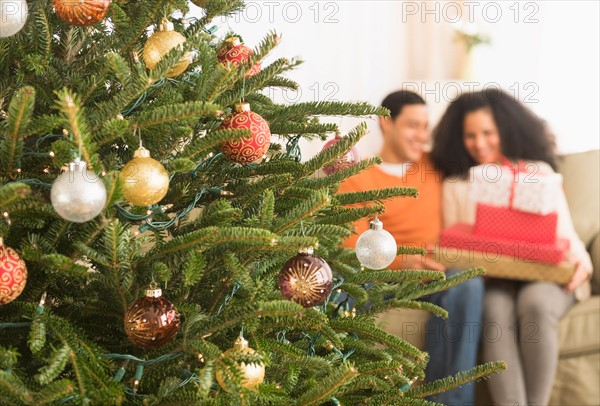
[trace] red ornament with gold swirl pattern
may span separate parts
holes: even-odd
[[[147,350],[157,349],[170,342],[175,338],[179,330],[180,324],[180,315],[175,306],[169,301],[162,296],[162,290],[153,285],[146,291],[145,297],[139,299],[130,306],[125,315],[124,326],[125,331],[129,339],[138,346]]]
[[[224,65],[230,63],[236,68],[246,63],[253,55],[253,51],[248,47],[240,42],[239,37],[231,37],[226,40],[224,45],[219,50],[217,54],[217,58],[220,63]],[[258,61],[245,75],[245,77],[249,78],[258,74],[261,70],[261,65]]]
[[[103,19],[107,13],[111,2],[110,0],[53,0],[53,5],[57,14],[62,20],[71,25],[80,26],[89,26],[95,24]]]
[[[325,260],[319,257],[312,255],[312,249],[310,248],[301,252],[296,256],[287,261],[281,270],[279,274],[278,282],[280,291],[286,299],[293,301],[305,307],[312,307],[322,304],[327,298],[333,287],[333,275],[331,269]]]
[[[268,123],[261,116],[256,113],[251,111],[249,103],[241,103],[235,105],[236,113],[226,118],[222,124],[221,129],[246,129],[250,131],[251,135],[238,140],[225,142],[221,146],[222,153],[229,159],[237,163],[243,164],[252,163],[262,159],[269,148],[271,139],[271,132]]]
[[[22,292],[26,284],[27,276],[27,271],[25,263],[20,257],[12,248],[4,246],[2,238],[0,236],[0,305],[9,303],[18,297]]]

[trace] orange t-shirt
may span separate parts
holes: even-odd
[[[400,197],[384,200],[385,212],[378,217],[383,223],[383,227],[394,236],[397,245],[413,246],[427,248],[438,242],[441,226],[441,193],[442,177],[435,169],[427,154],[419,163],[410,163],[402,177],[392,175],[385,172],[375,165],[346,180],[340,185],[338,193],[355,192],[396,187],[416,187],[420,191],[417,199],[410,197]],[[354,233],[344,241],[344,247],[354,248],[358,237],[369,228],[370,219],[362,219],[352,225]],[[388,269],[400,269],[402,259],[399,255]]]

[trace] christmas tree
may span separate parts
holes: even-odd
[[[0,0],[0,210],[0,404],[21,405],[66,404],[274,404],[432,404],[422,398],[503,369],[503,363],[488,364],[437,382],[412,387],[416,379],[423,379],[427,354],[376,326],[375,315],[397,307],[424,309],[444,318],[446,311],[417,298],[447,288],[484,273],[478,268],[448,279],[441,272],[414,270],[362,269],[354,251],[340,247],[353,221],[381,213],[385,199],[417,197],[417,190],[398,188],[360,193],[335,194],[341,181],[378,162],[378,158],[346,163],[345,155],[368,131],[363,123],[303,163],[298,145],[299,139],[324,139],[341,131],[336,124],[322,123],[317,117],[387,115],[387,110],[364,103],[318,102],[279,105],[266,96],[268,88],[296,89],[298,85],[285,74],[301,62],[281,58],[264,67],[260,64],[282,39],[272,32],[252,50],[234,32],[217,38],[211,22],[217,16],[229,16],[245,7],[241,0],[196,1],[205,11],[200,19],[174,18],[190,11],[186,1],[33,0]],[[425,253],[420,249],[394,246],[398,255]],[[324,166],[328,175],[312,176]]]

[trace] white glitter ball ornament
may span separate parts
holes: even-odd
[[[370,269],[377,270],[383,269],[389,266],[395,260],[397,253],[397,246],[394,237],[387,231],[383,229],[383,224],[379,219],[375,218],[370,224],[370,229],[361,234],[357,241],[355,250],[358,259],[363,266]]]
[[[86,163],[77,159],[73,162],[69,163],[69,167],[67,171],[63,172],[54,183],[51,190],[51,202],[56,212],[64,219],[72,222],[81,223],[91,220],[97,216],[103,209],[105,205],[107,197],[105,185],[99,177],[92,171],[87,169]]]

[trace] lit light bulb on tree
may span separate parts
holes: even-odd
[[[358,259],[362,265],[369,269],[378,270],[386,268],[393,262],[397,255],[397,246],[394,237],[387,231],[383,229],[383,223],[376,217],[370,224],[370,229],[361,234],[357,241],[355,250]]]

